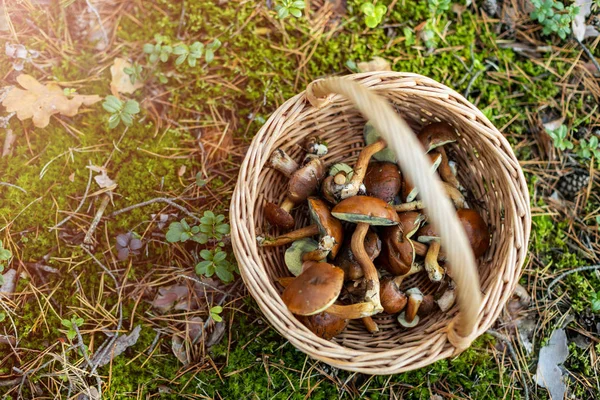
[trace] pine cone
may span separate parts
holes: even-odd
[[[579,170],[563,176],[559,180],[556,188],[564,198],[569,199],[573,199],[582,189],[588,185],[589,181],[589,175],[587,171]]]

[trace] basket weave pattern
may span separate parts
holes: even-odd
[[[458,303],[447,313],[438,312],[421,320],[417,328],[403,329],[392,316],[382,314],[374,317],[381,330],[375,335],[368,333],[360,320],[353,321],[343,333],[330,342],[316,337],[290,313],[280,297],[281,289],[275,282],[276,278],[290,275],[283,261],[284,248],[258,248],[255,237],[264,233],[271,235],[282,233],[270,230],[262,214],[265,201],[281,203],[285,197],[288,178],[265,166],[272,152],[280,147],[299,162],[305,153],[301,146],[305,138],[316,135],[325,140],[330,150],[324,159],[326,165],[342,161],[353,165],[363,144],[362,133],[366,120],[353,102],[338,94],[321,97],[328,89],[316,83],[279,107],[254,138],[242,165],[231,205],[232,242],[243,280],[269,322],[295,346],[312,357],[343,369],[373,374],[392,374],[419,368],[462,351],[478,336],[487,330],[498,316],[518,281],[526,253],[530,230],[529,193],[523,174],[508,142],[479,110],[456,92],[428,78],[414,74],[390,72],[373,72],[347,76],[330,83],[329,89],[357,82],[371,94],[384,98],[414,131],[431,122],[444,121],[456,127],[460,135],[457,142],[446,147],[450,158],[457,161],[460,181],[469,189],[475,200],[470,203],[491,227],[492,239],[490,250],[474,265],[471,252],[464,251],[463,232],[441,239],[452,266],[452,276],[457,284]],[[440,186],[426,181],[426,172],[410,170],[411,179],[422,192],[423,199],[438,230],[452,232],[457,226],[457,220],[446,199],[435,200],[441,192]],[[416,155],[407,168],[427,162],[424,156],[403,147],[415,148],[412,140],[399,140],[383,135],[397,154]],[[426,295],[435,289],[426,276],[417,275],[403,281],[402,289],[418,286]],[[293,210],[299,228],[308,225],[305,205]],[[380,107],[371,107],[369,117],[378,123],[376,114]],[[372,104],[363,100],[363,113]],[[399,125],[387,117],[383,124]],[[407,173],[402,163],[407,161],[398,157],[403,173]],[[455,250],[452,245],[455,241],[460,245]],[[388,129],[382,125],[377,131]]]

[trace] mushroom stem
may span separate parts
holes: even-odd
[[[379,328],[376,322],[370,317],[363,317],[362,320],[365,326],[370,333],[375,333],[379,332]]]
[[[399,288],[403,282],[406,278],[410,276],[418,273],[424,270],[423,264],[419,263],[413,263],[410,269],[407,273],[403,275],[395,276],[393,280]],[[412,242],[415,244],[418,242]]]
[[[448,182],[442,182],[444,188],[448,196],[453,203],[456,209],[461,209],[466,208],[467,204],[466,205],[465,199],[460,190],[454,187]]]
[[[286,197],[280,207],[282,209],[289,213],[292,209],[294,207],[294,203],[288,198],[290,197]]]
[[[363,302],[349,305],[344,305],[334,304],[327,308],[325,311],[330,314],[342,317],[348,319],[356,319],[368,317],[374,314],[374,305],[370,302]]]
[[[335,245],[337,243],[333,237],[327,235],[322,237],[316,250],[305,253],[302,258],[303,261],[319,261],[325,259],[329,254]]]
[[[308,226],[301,228],[275,238],[263,238],[258,240],[261,247],[275,247],[289,244],[299,239],[310,237],[318,234],[319,232],[318,225],[313,224]]]
[[[442,156],[442,160],[440,166],[438,167],[438,171],[441,178],[444,182],[446,182],[454,188],[457,189],[461,189],[462,186],[453,172],[451,167],[450,167],[447,155],[443,147],[439,147],[438,150]]]
[[[341,190],[341,198],[343,199],[354,196],[359,192],[360,187],[362,184],[367,171],[368,165],[371,158],[374,154],[384,149],[387,145],[383,139],[378,139],[377,141],[363,148],[354,167],[354,173],[349,183]]]
[[[422,257],[426,256],[428,250],[428,246],[426,244],[418,242],[419,241],[413,241],[414,251],[415,249],[415,254]],[[446,261],[446,255],[444,252],[440,250],[438,256],[438,261]]]
[[[374,306],[374,310],[373,315],[383,311],[383,308],[380,301],[380,284],[377,270],[367,253],[364,246],[364,240],[370,226],[366,223],[358,223],[351,240],[351,249],[356,259],[363,269],[367,288],[365,295],[366,301],[371,302]]]
[[[420,210],[424,208],[424,204],[421,200],[417,200],[411,202],[399,204],[393,206],[396,211],[399,212],[407,212],[411,211]]]
[[[408,323],[412,323],[416,316],[421,303],[423,300],[423,294],[418,289],[414,288],[406,292],[409,296],[408,301],[405,312],[405,318]]]
[[[295,161],[284,151],[280,149],[276,149],[273,153],[269,161],[271,167],[279,171],[289,178],[295,171],[299,169],[299,164]]]
[[[428,274],[430,280],[434,282],[438,282],[442,280],[445,275],[444,269],[439,266],[438,261],[438,256],[440,248],[440,244],[439,240],[434,240],[430,242],[430,244],[427,253],[425,257],[425,268]]]

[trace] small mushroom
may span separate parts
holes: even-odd
[[[361,279],[364,274],[361,266],[352,253],[351,242],[351,236],[346,235],[346,238],[343,245],[333,263],[337,266],[344,270],[345,280],[350,280],[355,281]],[[365,250],[368,256],[371,261],[375,260],[379,255],[381,251],[381,241],[375,231],[369,230],[365,237],[364,244]]]
[[[306,269],[287,286],[282,295],[283,301],[291,312],[298,315],[314,315],[326,310],[329,307],[334,304],[339,295],[343,285],[343,271],[339,268],[327,263],[315,263]]]
[[[295,276],[300,275],[303,270],[304,259],[303,258],[304,254],[313,252],[319,248],[319,243],[312,239],[308,238],[304,238],[294,241],[291,246],[287,249],[284,256],[284,260],[287,267],[290,272]]]
[[[364,240],[370,225],[387,226],[398,224],[398,216],[391,206],[380,199],[366,196],[354,196],[342,201],[333,208],[332,215],[341,220],[358,224],[352,236],[351,246],[354,256],[363,269],[367,287],[365,299],[366,303],[370,303],[372,306],[371,314],[367,315],[363,315],[360,317],[369,317],[384,310],[380,303],[379,290],[380,289],[378,272],[366,252],[364,244]],[[347,307],[360,307],[361,302]]]
[[[438,264],[438,259],[440,248],[440,239],[438,235],[430,224],[428,224],[417,230],[417,240],[422,243],[429,244],[429,245],[425,259],[425,269],[427,272],[430,280],[434,282],[439,282],[445,277],[445,270]]]
[[[379,198],[388,203],[392,203],[401,189],[402,181],[400,173],[396,164],[385,162],[374,162],[369,164],[364,180],[367,195]]]
[[[288,185],[287,196],[281,206],[278,206],[273,203],[268,202],[265,208],[265,216],[270,223],[284,229],[291,229],[295,223],[293,218],[289,213],[294,206],[304,201],[316,190],[324,175],[325,171],[322,160],[316,156],[308,155],[305,160],[305,164],[292,174]]]
[[[405,179],[403,183],[402,192],[402,197],[404,201],[408,203],[414,200],[418,194],[418,189],[411,183]],[[431,173],[435,173],[439,166],[442,160],[442,157],[440,153],[436,151],[428,153],[432,164],[431,169]]]
[[[437,307],[437,305],[434,299],[433,295],[428,294],[430,295],[424,295],[421,303],[417,312],[417,315],[421,318],[430,315],[434,312]]]
[[[423,300],[423,295],[421,291],[417,288],[412,288],[408,290],[407,289],[406,294],[408,297],[406,309],[398,317],[398,321],[402,326],[406,328],[410,328],[416,326],[419,322],[420,318],[417,314],[419,307]]]
[[[444,122],[437,122],[426,126],[420,131],[417,137],[425,149],[427,153],[439,147],[449,143],[455,142],[457,136],[453,127]]]
[[[279,171],[289,178],[295,171],[299,169],[299,164],[290,157],[284,150],[280,149],[276,149],[271,156],[269,162],[269,166]]]
[[[344,163],[335,163],[329,170],[328,175],[323,182],[321,186],[321,193],[326,200],[332,204],[336,204],[339,200],[335,198],[341,193],[342,186],[348,184],[354,173],[352,167]]]
[[[381,290],[380,295],[381,299],[381,303],[385,312],[389,314],[395,314],[403,310],[406,305],[407,301],[407,296],[401,291],[399,287],[396,283],[393,278],[389,277],[381,279]]]
[[[394,275],[403,275],[409,272],[415,260],[415,250],[413,241],[410,239],[419,228],[425,217],[424,215],[416,212],[407,212],[398,214],[399,225],[384,228],[382,234],[382,251],[379,259],[383,267],[389,272]]]
[[[319,337],[324,339],[329,340],[343,332],[348,324],[349,320],[326,312],[322,312],[309,316],[299,316],[298,319],[312,332]]]
[[[479,258],[488,250],[490,243],[490,233],[487,225],[478,212],[472,209],[461,209],[456,212],[466,234],[474,254],[475,258]]]
[[[364,188],[363,181],[367,171],[368,166],[371,156],[387,146],[383,139],[379,139],[373,143],[363,148],[360,153],[357,161],[353,169],[352,177],[348,178],[346,183],[341,185],[336,184],[334,179],[327,178],[325,183],[326,187],[322,190],[327,200],[333,203],[355,196]]]
[[[437,304],[441,311],[446,312],[453,306],[456,298],[455,289],[452,284],[448,289],[446,289],[440,297],[436,301]]]
[[[329,208],[325,202],[318,198],[312,197],[308,199],[309,210],[313,224],[282,235],[276,238],[271,238],[257,237],[259,245],[263,247],[272,247],[285,245],[300,239],[316,235],[319,232],[322,237],[327,236],[331,236],[336,242],[331,250],[330,257],[333,259],[337,254],[343,242],[343,228],[339,220],[332,216]]]
[[[448,159],[447,154],[443,147],[438,147],[438,151],[442,154],[442,160],[438,169],[438,172],[442,180],[450,185],[454,188],[458,190],[464,189],[458,180],[455,173],[451,167]]]
[[[317,249],[303,254],[302,259],[304,262],[309,261],[320,261],[326,259],[336,245],[336,240],[331,236],[327,235],[320,238]]]

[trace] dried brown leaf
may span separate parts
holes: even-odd
[[[130,94],[134,92],[138,89],[144,86],[143,82],[137,81],[133,84],[131,83],[130,76],[125,73],[124,70],[126,68],[130,68],[131,64],[127,60],[120,58],[115,58],[114,62],[110,69],[112,80],[110,85],[111,91],[114,96],[118,96],[118,93]]]
[[[391,67],[388,61],[380,57],[373,57],[372,61],[366,62],[361,62],[357,64],[357,66],[360,72],[388,71],[391,71]]]
[[[16,78],[17,82],[25,89],[15,87],[10,90],[2,103],[7,112],[16,112],[17,118],[21,120],[32,118],[34,126],[42,128],[46,127],[49,123],[51,114],[59,114],[72,117],[76,115],[82,105],[91,105],[101,100],[101,97],[97,95],[75,95],[69,98],[64,94],[62,89],[58,85],[51,83],[44,85],[40,83],[33,77],[23,73]]]
[[[129,335],[122,335],[118,337],[113,345],[111,350],[104,352],[97,353],[92,359],[92,364],[98,364],[99,368],[109,363],[116,357],[120,355],[128,348],[136,344],[139,338],[141,329],[141,325],[137,325]]]

